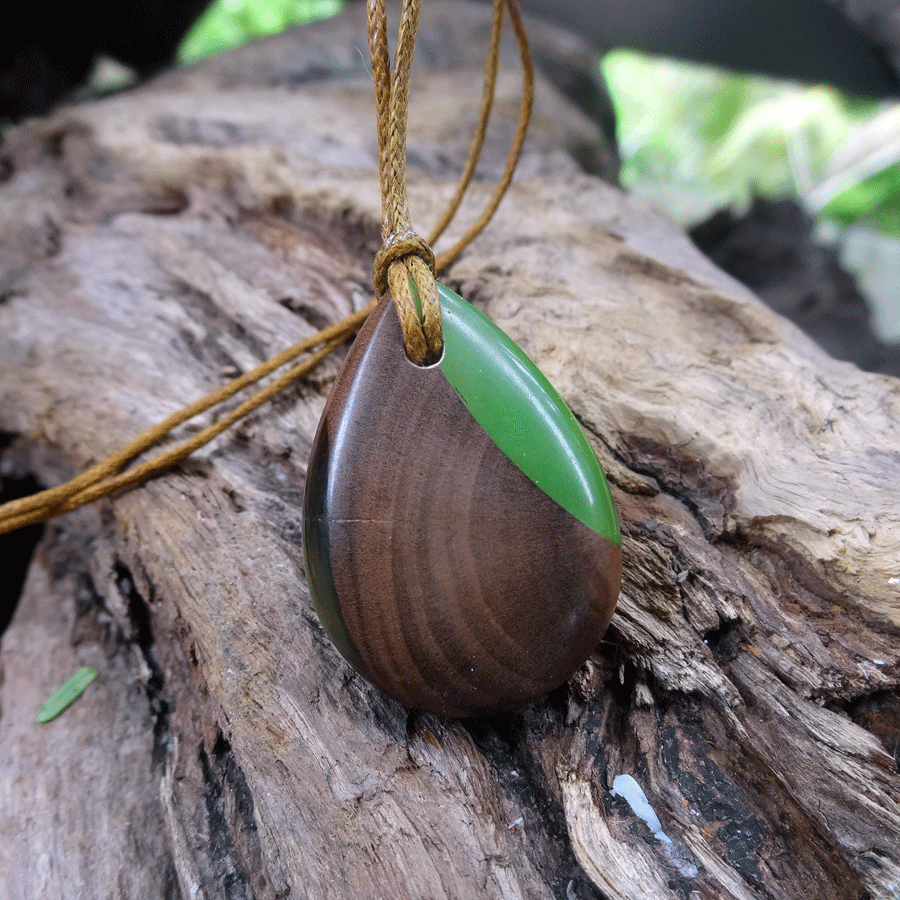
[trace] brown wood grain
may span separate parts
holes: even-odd
[[[613,614],[621,577],[621,550],[576,519],[521,472],[484,432],[437,366],[420,367],[408,362],[395,309],[388,295],[366,322],[329,397],[310,459],[304,510],[306,560],[320,614],[344,654],[366,678],[409,706],[451,716],[492,714],[517,708],[564,683],[597,646]]]

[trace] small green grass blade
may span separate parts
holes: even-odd
[[[63,684],[52,693],[43,704],[36,718],[36,722],[42,724],[49,722],[58,716],[80,696],[88,686],[97,676],[97,671],[89,667],[82,667]]]

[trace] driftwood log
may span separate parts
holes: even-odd
[[[518,714],[465,722],[412,713],[361,681],[323,636],[305,586],[298,522],[307,454],[338,358],[171,473],[47,525],[0,652],[0,896],[7,898],[600,898],[617,899],[900,898],[900,382],[836,362],[703,258],[679,230],[579,165],[613,171],[599,129],[544,80],[522,170],[492,225],[444,278],[498,322],[539,364],[579,417],[610,478],[624,530],[624,588],[612,626],[598,651],[569,684]],[[23,126],[4,149],[0,190],[0,427],[7,435],[2,474],[54,483],[103,457],[145,427],[259,360],[367,302],[380,221],[373,118],[359,9],[341,19],[264,42],[120,95]],[[411,189],[414,220],[424,232],[450,194],[477,108],[486,11],[433,2],[424,21],[411,115]],[[483,177],[494,178],[514,123],[518,72],[505,66]],[[81,664],[97,667],[100,678],[54,723],[33,724],[43,698]],[[613,782],[632,775],[660,820],[638,815]],[[570,67],[583,51],[557,34],[546,39]],[[471,216],[491,187],[479,184],[464,212]]]

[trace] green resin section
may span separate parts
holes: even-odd
[[[606,480],[593,451],[573,415],[550,383],[516,344],[489,319],[448,288],[438,284],[441,305],[444,349],[439,368],[464,402],[469,411],[502,452],[543,491],[584,524],[613,543],[620,544],[619,524]]]

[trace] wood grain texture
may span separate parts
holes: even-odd
[[[623,592],[603,645],[567,685],[520,713],[466,722],[410,713],[356,676],[320,628],[303,581],[299,524],[306,460],[338,359],[168,476],[49,526],[23,604],[0,645],[0,896],[55,896],[326,898],[330,900],[525,898],[598,900],[709,898],[895,900],[900,878],[897,738],[900,731],[900,383],[834,361],[698,254],[691,242],[652,209],[578,169],[560,148],[571,108],[544,83],[528,149],[528,164],[485,233],[447,275],[452,287],[491,315],[536,361],[581,421],[610,478],[623,525]],[[22,128],[3,149],[0,203],[0,430],[20,435],[1,463],[53,483],[94,461],[184,402],[369,299],[370,264],[381,230],[368,76],[323,77],[328,59],[352,60],[365,43],[361,9],[338,22],[296,32]],[[477,113],[481,62],[457,65],[443,55],[438,72],[418,68],[413,93],[416,157],[410,167],[413,220],[426,228],[456,178],[438,152],[447,133],[469,131]],[[83,663],[99,669],[98,681],[45,733],[32,720],[47,693]],[[636,777],[679,855],[700,869],[688,880],[663,844],[610,788],[619,773]],[[428,46],[441,48],[480,14],[432,0],[422,16]],[[513,125],[516,70],[506,67],[494,146],[499,159]],[[481,207],[489,187],[478,184],[463,217]]]
[[[407,705],[449,716],[484,715],[513,710],[563,684],[596,648],[613,614],[621,577],[621,549],[586,526],[537,487],[499,448],[475,420],[438,366],[423,368],[408,362],[392,301],[387,296],[362,328],[327,403],[310,458],[304,507],[304,545],[307,570],[319,614],[340,650],[367,679]]]

